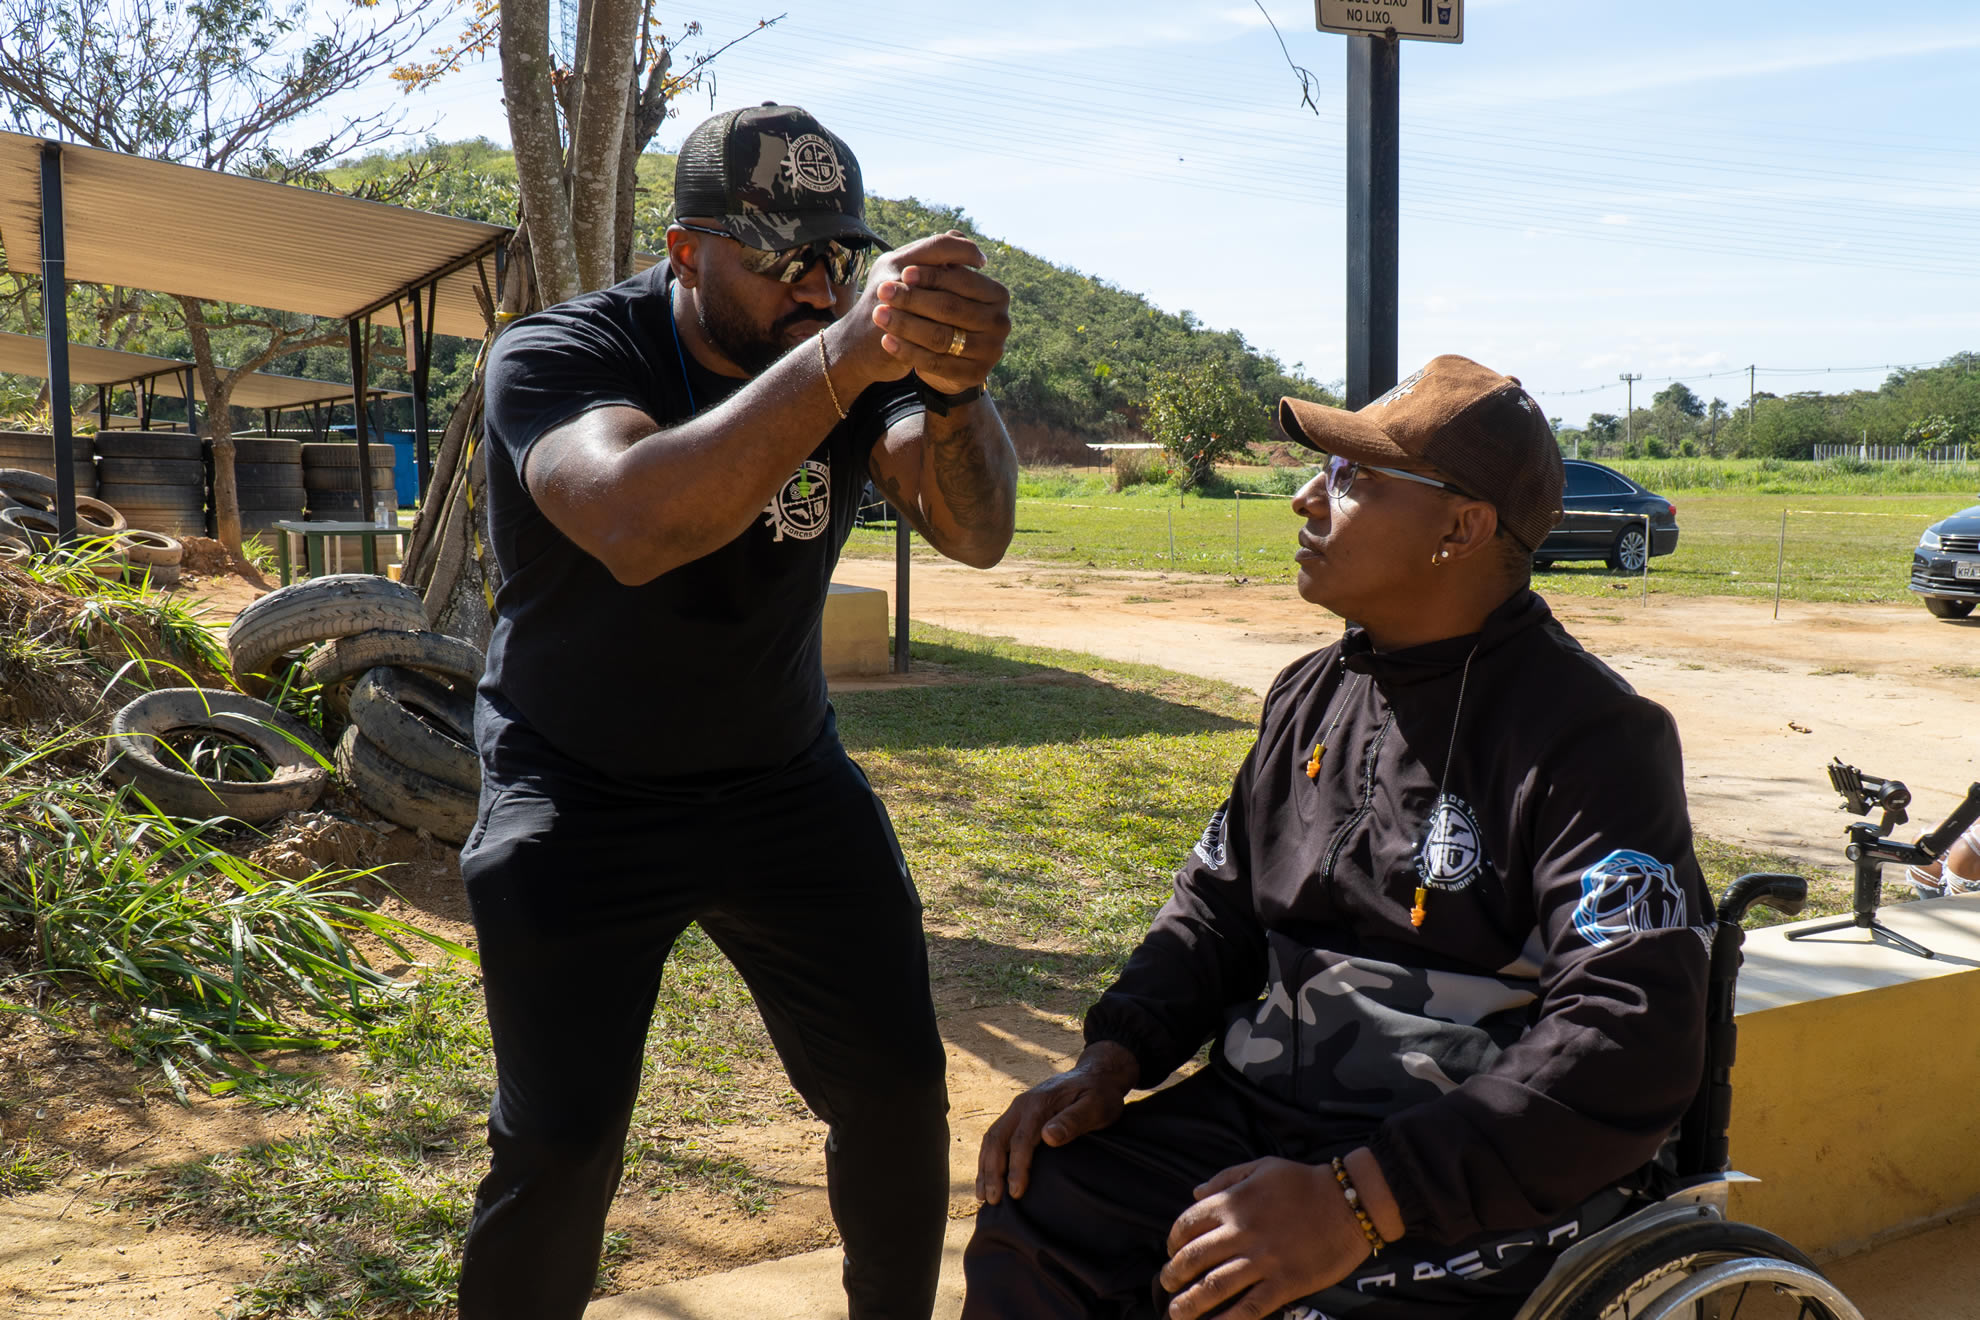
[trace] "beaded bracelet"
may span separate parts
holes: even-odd
[[[1389,1243],[1385,1240],[1362,1204],[1360,1194],[1352,1182],[1342,1158],[1336,1156],[1332,1161],[1332,1171],[1359,1226],[1371,1248],[1371,1256],[1377,1256]]]

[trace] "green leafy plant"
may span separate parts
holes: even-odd
[[[300,879],[284,877],[225,849],[222,821],[191,822],[160,813],[129,787],[112,791],[91,780],[38,775],[74,737],[28,749],[2,748],[0,816],[10,848],[0,855],[0,944],[26,955],[31,974],[120,1006],[126,1011],[119,1041],[140,1057],[158,1060],[181,1097],[187,1070],[208,1077],[218,1093],[261,1067],[251,1056],[268,1049],[327,1048],[345,1042],[374,1020],[377,1009],[405,992],[401,984],[372,967],[349,938],[360,931],[411,963],[410,944],[422,942],[469,961],[466,948],[376,911],[350,886],[374,872],[327,868]]]
[[[1180,470],[1178,484],[1186,491],[1204,483],[1212,474],[1215,464],[1235,457],[1267,436],[1265,417],[1255,402],[1228,373],[1215,364],[1201,364],[1158,374],[1150,390],[1146,426],[1151,437],[1163,446]]]

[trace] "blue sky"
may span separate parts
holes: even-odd
[[[1691,4],[1612,0],[1470,0],[1463,46],[1405,43],[1402,59],[1402,359],[1404,370],[1440,352],[1459,351],[1520,377],[1569,423],[1622,406],[1621,371],[1687,379],[1706,398],[1743,396],[1746,368],[1871,367],[1846,374],[1760,376],[1773,392],[1876,385],[1886,364],[1934,361],[1980,343],[1980,4],[1949,0],[1896,10],[1846,3]],[[1328,382],[1344,372],[1343,148],[1345,37],[1315,32],[1311,0],[1263,0],[1296,61],[1314,72],[1318,115],[1300,105],[1299,86],[1259,8],[1248,0],[1058,0],[937,7],[898,0],[769,6],[711,0],[678,11],[704,21],[711,46],[780,11],[789,18],[724,54],[714,66],[713,108],[777,99],[805,105],[854,145],[872,192],[961,205],[987,232],[1229,328]],[[492,60],[406,103],[410,124],[449,137],[507,138]],[[670,149],[711,107],[706,90],[660,131]]]

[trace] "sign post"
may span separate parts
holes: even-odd
[[[1315,0],[1318,29],[1350,35],[1347,58],[1347,334],[1346,407],[1357,410],[1390,389],[1398,378],[1399,216],[1399,42],[1405,39],[1461,43],[1463,27],[1462,0]]]

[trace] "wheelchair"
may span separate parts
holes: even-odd
[[[1700,1089],[1678,1130],[1675,1151],[1676,1189],[1568,1249],[1518,1313],[1517,1320],[1863,1320],[1862,1314],[1794,1245],[1760,1228],[1726,1219],[1729,1188],[1740,1176],[1730,1172],[1728,1131],[1736,1037],[1735,992],[1742,955],[1744,917],[1757,905],[1794,917],[1806,905],[1807,881],[1787,875],[1749,873],[1730,886],[1718,904],[1709,971],[1707,1063]]]

